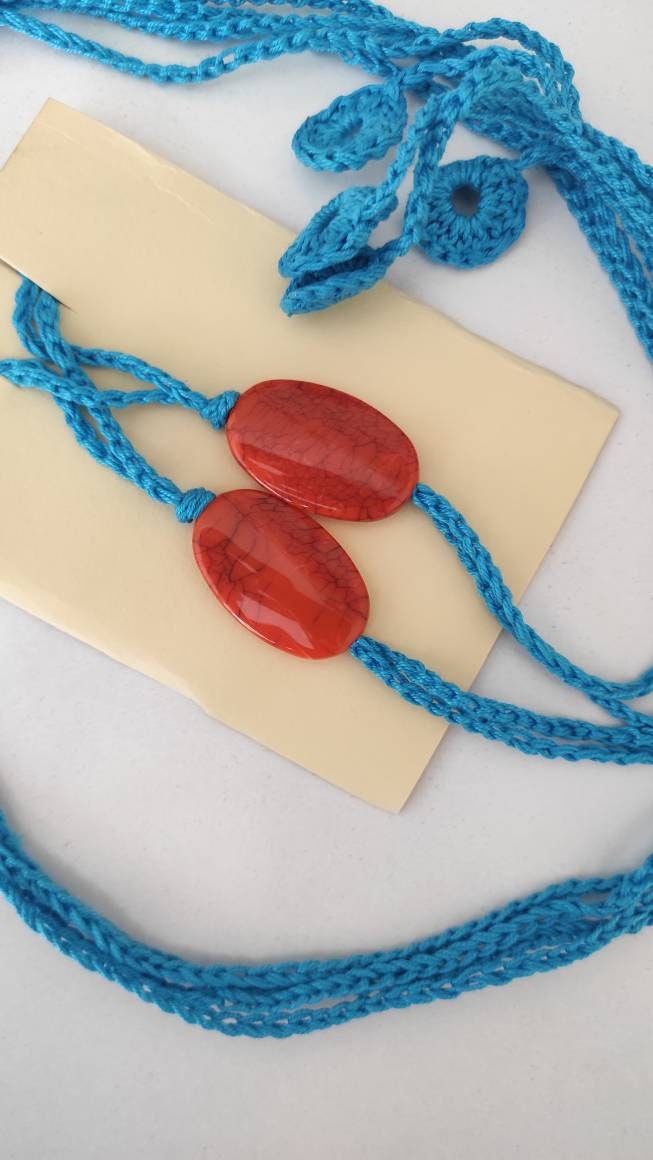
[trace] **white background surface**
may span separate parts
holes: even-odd
[[[56,877],[139,937],[203,960],[319,955],[392,945],[466,919],[558,878],[628,869],[653,848],[653,781],[650,769],[574,766],[529,759],[452,730],[402,815],[389,817],[350,798],[205,717],[194,705],[6,605],[0,608],[0,798],[31,851]],[[482,1160],[646,1160],[653,1128],[653,932],[630,937],[572,968],[423,1008],[390,1013],[289,1042],[230,1040],[184,1025],[65,960],[23,926],[4,902],[0,906],[0,1151],[5,1160],[134,1160],[384,1158]],[[543,176],[534,176],[524,237],[505,259],[484,271],[459,273],[436,268],[413,256],[392,271],[394,282],[482,334],[603,394],[624,414],[595,472],[523,604],[527,615],[551,639],[595,672],[634,676],[653,654],[651,435],[651,371],[612,289],[563,203]],[[77,106],[295,229],[345,180],[304,171],[289,152],[290,136],[302,117],[358,83],[357,75],[332,61],[301,57],[251,69],[203,90],[160,90],[54,53],[0,30],[0,157],[5,158],[49,94]],[[650,53],[653,11],[648,3],[402,2],[395,9],[440,27],[500,14],[532,23],[559,43],[576,68],[586,118],[652,157]],[[574,712],[581,704],[553,687],[501,640],[476,687],[546,709]],[[483,151],[461,136],[449,155]],[[113,30],[113,44],[132,42]]]

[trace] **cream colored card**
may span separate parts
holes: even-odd
[[[18,269],[65,302],[63,328],[77,342],[131,351],[211,394],[279,376],[321,381],[367,399],[399,424],[418,446],[422,479],[447,495],[463,511],[494,554],[517,598],[523,593],[575,499],[617,416],[614,408],[590,394],[475,337],[445,318],[385,285],[325,313],[287,319],[277,305],[284,288],[275,263],[291,238],[286,230],[78,112],[50,101],[0,174],[0,297],[0,355],[19,352],[10,319]],[[192,557],[189,527],[178,524],[173,513],[91,460],[77,445],[52,400],[0,382],[0,594],[120,660],[186,693],[216,717],[363,799],[392,811],[400,810],[444,733],[443,724],[386,689],[349,655],[318,663],[292,658],[257,640],[224,612],[203,582]],[[370,634],[417,657],[466,687],[472,682],[499,632],[454,556],[425,518],[410,506],[380,524],[329,524],[361,569],[371,594]],[[211,430],[193,414],[161,407],[121,414],[129,435],[147,458],[185,487],[203,485],[218,491],[250,482],[230,456],[224,435]]]

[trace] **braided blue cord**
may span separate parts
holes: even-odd
[[[653,717],[623,703],[644,696],[653,690],[653,666],[636,679],[623,682],[609,681],[589,673],[552,647],[525,621],[491,556],[464,518],[447,499],[420,483],[412,496],[415,506],[426,513],[455,552],[472,579],[489,612],[526,652],[550,674],[580,692],[620,723],[616,725],[598,725],[582,719],[554,717],[464,691],[417,661],[369,637],[360,637],[351,647],[351,653],[388,686],[408,701],[443,719],[525,753],[570,761],[589,760],[602,763],[631,764],[653,764]]]
[[[246,65],[303,52],[334,55],[378,78],[305,120],[292,139],[295,153],[305,165],[335,171],[356,170],[396,149],[385,178],[378,186],[349,187],[318,211],[280,261],[281,271],[291,280],[281,305],[290,314],[322,309],[373,286],[395,261],[415,245],[434,261],[468,269],[494,260],[516,241],[524,227],[528,189],[522,171],[536,165],[543,166],[565,200],[620,295],[635,330],[648,354],[653,356],[653,171],[628,147],[592,127],[582,117],[572,69],[556,46],[523,24],[498,18],[442,32],[401,18],[367,0],[224,0],[220,4],[199,0],[0,0],[0,26],[129,74],[161,83],[190,84],[213,80]],[[214,52],[192,65],[147,63],[33,15],[34,11],[88,16],[166,40],[215,46]],[[481,156],[451,165],[442,164],[443,153],[458,122],[504,146],[511,159]],[[380,246],[371,244],[375,229],[396,209],[398,189],[408,176],[412,183],[398,234]],[[457,209],[453,193],[463,185],[476,192],[477,208],[469,217]],[[420,105],[412,118],[408,112],[407,93]]]
[[[296,961],[254,965],[201,965],[143,944],[103,918],[50,879],[23,850],[19,840],[0,813],[0,890],[25,922],[68,957],[156,1006],[193,1024],[232,1036],[285,1038],[337,1025],[375,1012],[457,997],[466,992],[509,983],[513,979],[555,969],[591,955],[624,933],[633,934],[653,924],[653,856],[632,872],[604,879],[571,879],[516,901],[481,918],[396,949],[333,959]]]
[[[111,412],[135,405],[157,404],[182,406],[194,411],[216,429],[223,427],[239,393],[228,390],[214,397],[206,397],[163,371],[135,357],[121,353],[80,347],[68,342],[60,332],[59,307],[55,299],[25,278],[18,288],[13,319],[17,334],[34,359],[9,359],[0,361],[0,374],[19,387],[31,387],[50,394],[61,410],[76,439],[94,459],[144,490],[151,498],[173,506],[178,520],[192,523],[216,495],[203,487],[182,491],[173,481],[157,472],[135,449]],[[86,372],[83,367],[112,368],[151,385],[151,389],[140,391],[100,390]]]

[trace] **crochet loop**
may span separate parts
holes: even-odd
[[[335,172],[360,169],[370,160],[381,158],[402,139],[408,117],[408,110],[405,96],[398,82],[394,80],[384,85],[374,84],[365,86],[347,95],[338,97],[324,110],[307,118],[296,132],[292,141],[293,150],[300,162],[317,170],[331,170]]]
[[[459,161],[436,168],[425,196],[428,209],[419,238],[421,247],[431,260],[462,268],[471,268],[491,263],[517,240],[525,226],[528,186],[515,163],[496,157],[481,156],[472,159]],[[465,201],[469,204],[469,212],[465,212]]]

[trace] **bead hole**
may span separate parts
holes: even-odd
[[[480,202],[480,192],[475,186],[468,184],[463,184],[452,190],[451,199],[454,210],[462,216],[469,218],[473,216],[478,210]]]

